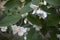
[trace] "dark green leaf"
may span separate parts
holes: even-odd
[[[14,8],[21,5],[22,3],[18,0],[9,0],[5,5],[6,8],[9,9]]]
[[[40,26],[44,23],[43,22],[40,18],[39,20],[39,17],[35,15],[31,15],[29,14],[27,18],[28,18],[29,21],[33,24]]]
[[[49,30],[51,38],[50,36],[49,40],[57,40],[57,36],[55,35],[59,32],[58,31],[57,27],[53,26],[55,27],[51,26],[50,26]]]
[[[32,1],[30,0],[26,0],[25,5],[29,3],[30,2]]]
[[[11,15],[7,16],[2,20],[0,22],[0,26],[8,26],[16,23],[19,19],[20,18],[22,18],[18,15],[12,15],[10,16]]]
[[[50,13],[52,14],[48,15],[47,20],[47,25],[50,26],[56,26],[59,22],[60,18],[57,13],[55,9],[53,8],[51,8],[49,12],[52,12]]]
[[[47,2],[48,3],[55,6],[60,6],[60,0],[46,0]]]
[[[43,40],[41,36],[40,34],[39,36],[39,32],[36,32],[33,28],[28,32],[27,39],[28,40]]]

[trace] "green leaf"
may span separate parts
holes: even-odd
[[[35,32],[35,29],[31,28],[27,35],[27,39],[28,38],[27,40],[30,40],[31,40],[31,39]]]
[[[48,28],[47,26],[42,26],[41,33],[45,36],[47,34]]]
[[[7,9],[11,9],[21,5],[22,3],[18,0],[9,0],[5,5],[5,6]]]
[[[47,2],[48,3],[55,6],[60,6],[60,0],[46,0]]]
[[[43,40],[41,36],[40,34],[39,36],[39,32],[37,32],[32,28],[31,28],[27,35],[27,40]]]
[[[40,33],[35,33],[32,38],[31,40],[43,40],[42,36],[40,35],[38,34]]]
[[[33,24],[40,26],[43,24],[43,20],[39,19],[39,17],[35,15],[30,15],[30,13],[27,17],[28,20]]]
[[[49,40],[57,40],[57,36],[56,35],[58,32],[58,28],[54,26],[50,26],[49,28],[49,32],[51,37],[50,36]]]
[[[47,25],[50,26],[57,26],[60,20],[60,18],[57,13],[55,9],[53,8],[50,9],[51,14],[49,16],[48,14],[47,21]]]
[[[25,4],[25,5],[32,1],[33,0],[24,0],[26,1]]]
[[[6,16],[3,20],[0,21],[0,26],[8,26],[16,23],[19,19],[20,18],[22,18],[18,15],[8,15],[10,16]]]

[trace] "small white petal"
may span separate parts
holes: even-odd
[[[36,31],[40,31],[41,28],[42,30],[42,27],[41,26],[33,25],[33,29],[34,27]]]
[[[60,34],[57,34],[57,38],[60,38]]]
[[[23,36],[25,34],[22,32],[18,32],[18,36]]]
[[[42,30],[42,27],[38,27],[40,26],[36,27],[36,31],[40,31],[41,28]]]
[[[36,25],[33,25],[33,28],[36,28]]]
[[[11,26],[13,31],[18,29],[17,25],[13,25]]]
[[[28,15],[28,14],[29,13],[25,13],[20,16],[25,17]]]
[[[44,1],[44,5],[47,5],[47,3],[48,2]]]
[[[34,25],[29,21],[27,22],[31,25]]]
[[[26,19],[28,18],[25,18],[24,23],[26,24],[28,20]]]
[[[14,36],[16,34],[18,29],[17,25],[13,25],[11,26],[12,28]]]
[[[30,6],[32,9],[37,9],[39,7],[36,5],[31,3]]]
[[[47,13],[44,12],[42,17],[44,20],[47,16]]]
[[[21,30],[24,34],[27,30],[27,28],[25,28],[21,27]]]
[[[37,27],[36,29],[35,27],[36,31],[39,31],[41,29]]]
[[[27,38],[28,37],[24,36],[24,40],[27,40]]]
[[[35,10],[31,13],[34,14],[36,13],[36,10]]]

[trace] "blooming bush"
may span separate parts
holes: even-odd
[[[60,0],[1,0],[0,3],[0,40],[60,40]]]

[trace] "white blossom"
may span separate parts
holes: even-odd
[[[18,36],[23,36],[25,32],[26,33],[27,32],[27,28],[22,27],[15,25],[10,26],[12,27],[13,33],[14,34],[18,34]]]
[[[47,13],[44,11],[40,9],[36,10],[34,10],[32,14],[36,14],[40,17],[38,18],[41,18],[45,19],[47,17]]]
[[[42,30],[42,27],[41,26],[33,25],[33,29],[34,27],[36,31],[40,31],[41,28]]]
[[[2,32],[6,32],[7,30],[7,26],[4,26],[0,27]]]
[[[39,8],[38,7],[37,5],[31,3],[30,6],[30,8],[35,9]]]

